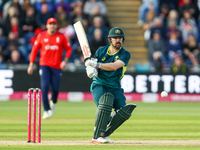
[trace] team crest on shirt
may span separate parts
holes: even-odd
[[[103,61],[107,58],[105,57],[103,57],[102,60]]]
[[[58,36],[56,39],[57,44],[58,43],[60,42],[60,38]]]
[[[120,34],[120,30],[118,29],[116,30],[115,31],[116,34]]]
[[[117,61],[119,58],[119,56],[115,56],[114,61]]]

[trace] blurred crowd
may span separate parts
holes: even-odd
[[[146,45],[148,49],[148,54],[150,63],[158,72],[163,71],[167,69],[174,73],[199,72],[200,56],[200,18],[199,14],[200,4],[200,0],[142,0],[142,4],[139,9],[139,17],[138,24],[143,26],[144,32],[144,37],[146,41]]]
[[[48,18],[55,17],[58,22],[58,30],[65,35],[70,42],[73,50],[69,62],[78,65],[83,63],[83,57],[73,26],[74,22],[81,21],[85,29],[93,55],[99,47],[108,44],[107,37],[110,27],[109,21],[107,17],[107,9],[103,0],[0,0],[0,69],[2,64],[28,64],[31,50],[38,34],[46,29],[46,22]],[[139,8],[138,24],[143,26],[144,32],[144,36],[148,50],[150,65],[157,72],[169,70],[174,73],[200,72],[200,20],[199,12],[200,8],[200,0],[142,0],[142,4]],[[36,62],[40,62],[37,57]]]
[[[103,46],[107,44],[107,37],[110,27],[109,22],[106,15],[107,14],[107,10],[106,6],[102,0],[1,0],[0,3],[0,64],[29,64],[29,56],[34,43],[38,34],[46,29],[46,22],[48,18],[53,17],[57,18],[59,32],[63,33],[70,42],[73,50],[72,54],[69,61],[72,63],[80,64],[83,63],[83,57],[81,51],[73,26],[74,23],[78,21],[82,21],[84,27],[87,34],[93,55],[98,47]],[[36,59],[37,63],[40,60]]]

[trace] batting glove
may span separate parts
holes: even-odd
[[[96,78],[98,76],[98,72],[97,71],[94,67],[90,66],[87,66],[86,69],[87,76],[90,78]]]
[[[97,59],[96,58],[92,58],[87,60],[86,59],[85,66],[91,66],[96,67],[97,65]]]

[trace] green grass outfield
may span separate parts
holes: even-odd
[[[59,101],[56,107],[56,114],[51,118],[46,120],[42,120],[41,134],[42,136],[42,144],[27,143],[27,118],[28,114],[27,101],[0,101],[0,150],[8,149],[19,150],[25,149],[28,150],[36,149],[47,150],[53,149],[54,150],[90,150],[94,149],[109,150],[119,150],[123,149],[130,150],[170,150],[168,149],[177,150],[200,150],[200,103],[177,103],[173,102],[151,103],[144,103],[136,102],[137,106],[133,113],[132,117],[109,137],[116,142],[113,144],[107,144],[99,145],[90,143],[93,133],[94,123],[94,119],[96,108],[94,102],[75,102]]]

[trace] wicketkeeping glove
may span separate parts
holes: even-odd
[[[90,66],[87,66],[86,69],[87,76],[90,78],[96,78],[98,76],[98,72],[97,71],[94,67]]]

